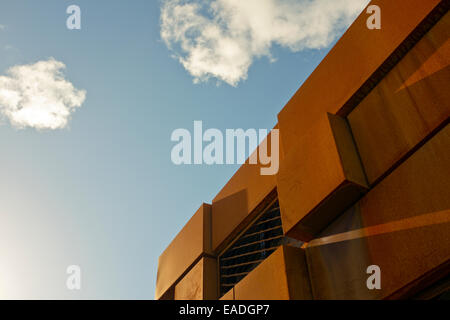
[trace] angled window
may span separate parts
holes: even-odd
[[[219,257],[220,279],[220,295],[222,296],[227,292],[280,246],[283,242],[283,232],[281,224],[280,209],[277,199],[263,211],[247,228]]]

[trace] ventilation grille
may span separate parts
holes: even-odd
[[[280,211],[278,201],[276,201],[273,205],[254,222],[219,258],[220,272],[220,279],[221,295],[224,295],[228,291],[281,245],[283,240],[283,233],[281,223]]]

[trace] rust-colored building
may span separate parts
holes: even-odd
[[[450,28],[449,1],[429,0],[373,0],[381,9],[381,30],[369,30],[366,25],[367,13],[362,13],[277,116],[281,143],[279,173],[273,176],[262,176],[258,165],[244,164],[219,193],[210,204],[203,204],[159,258],[156,299],[365,299],[434,298],[448,291],[450,284],[450,120]],[[369,289],[367,268],[373,265],[380,267],[381,288]]]

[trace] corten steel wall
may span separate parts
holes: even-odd
[[[367,15],[363,12],[278,115],[281,145],[279,174],[272,176],[261,176],[259,166],[244,164],[209,205],[203,205],[159,258],[156,299],[382,299],[410,297],[450,273],[450,87],[450,26],[449,1],[429,0],[379,0],[370,2],[380,6],[382,15],[382,30],[369,30],[366,26]],[[284,235],[307,243],[301,248],[282,245],[223,296],[219,297],[217,257],[274,197],[278,197]],[[370,265],[381,266],[382,290],[368,290],[366,269]]]

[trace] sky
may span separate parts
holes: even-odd
[[[158,257],[203,202],[209,203],[238,169],[239,165],[175,165],[171,160],[171,151],[175,144],[170,138],[173,131],[181,127],[192,131],[194,120],[201,120],[205,128],[228,129],[240,128],[271,129],[277,122],[277,114],[306,79],[368,2],[364,0],[182,0],[100,0],[96,1],[28,0],[1,0],[0,5],[0,299],[154,299]],[[66,268],[71,265],[81,266],[82,290],[68,290]],[[67,7],[77,4],[81,10],[81,30],[67,29]]]

